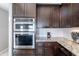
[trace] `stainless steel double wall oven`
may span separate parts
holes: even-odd
[[[35,48],[35,19],[33,18],[14,18],[14,19],[13,23],[14,21],[13,26],[13,47],[17,49],[24,49],[31,48]]]

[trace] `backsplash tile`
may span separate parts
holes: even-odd
[[[53,37],[63,37],[68,39],[72,39],[71,35],[71,31],[74,30],[79,30],[79,27],[74,27],[76,28],[41,28],[37,30],[38,33],[36,34],[40,37],[47,37],[47,32],[50,32],[52,38]]]

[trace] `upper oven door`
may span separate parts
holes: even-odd
[[[27,48],[34,48],[34,42],[35,38],[34,37],[34,33],[26,32],[15,32],[14,35],[14,48],[24,48],[22,49]]]
[[[14,31],[34,31],[35,29],[35,22],[34,18],[15,18],[14,21]]]

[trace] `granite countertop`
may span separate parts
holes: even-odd
[[[36,42],[57,42],[67,49],[68,50],[74,54],[74,55],[79,56],[79,44],[75,42],[72,40],[67,39],[62,37],[55,37],[48,39],[45,37],[39,37],[41,38],[37,38]]]

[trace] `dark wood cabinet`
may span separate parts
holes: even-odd
[[[16,56],[34,56],[35,54],[35,50],[29,49],[24,49],[26,50],[22,49],[14,49],[13,51],[13,55]]]
[[[76,56],[68,50],[66,48],[59,44],[59,49],[60,53],[57,54],[60,56]]]
[[[79,17],[79,10],[78,6],[79,8],[79,3],[62,3],[61,5],[57,5],[51,4],[53,5],[49,4],[46,4],[37,6],[37,26],[38,28],[42,27],[46,27],[49,28],[47,27],[52,28],[68,28],[75,27],[79,27],[79,19],[78,21]]]
[[[12,6],[12,15],[15,17],[35,17],[36,19],[36,4],[32,3],[13,3]]]
[[[59,5],[52,5],[51,9],[50,22],[50,27],[53,28],[59,28],[60,26],[60,9]]]
[[[25,14],[24,3],[13,3],[12,6],[12,14],[13,16],[17,16],[22,17],[20,16],[25,16]]]
[[[60,19],[59,21],[60,17],[59,14],[60,16],[59,11],[59,6],[57,5],[47,4],[49,5],[41,4],[43,5],[38,4],[40,5],[37,4],[37,13],[36,11],[37,15],[37,28],[47,28],[52,27],[56,28],[59,27],[59,23]]]
[[[40,56],[38,55],[45,56],[56,56],[59,52],[59,46],[57,42],[37,42],[36,47],[37,45],[36,50],[36,54],[37,52],[36,56],[37,55]],[[39,47],[39,45],[40,45],[40,46]]]
[[[44,43],[43,42],[40,42],[36,43],[36,56],[44,56]]]
[[[58,43],[56,42],[45,42],[45,56],[56,56],[57,53],[59,53],[58,48]]]
[[[51,14],[50,10],[51,10],[50,6],[46,5],[47,6],[43,5],[37,5],[37,17],[36,15],[37,21],[37,28],[48,27],[49,27],[50,19],[50,12]]]
[[[73,54],[61,45],[57,42],[36,42],[36,45],[35,49],[14,49],[13,52],[13,56],[72,56],[73,55],[74,57],[74,54]]]
[[[60,8],[60,27],[63,28],[68,28],[72,27],[72,4],[70,3],[68,4],[67,2],[66,4],[62,4],[62,6]]]
[[[28,17],[35,17],[36,19],[36,4],[34,3],[25,3],[25,16]]]
[[[72,27],[79,27],[79,3],[73,3],[72,6]]]
[[[12,13],[13,17],[32,17],[36,18],[36,21],[37,25],[36,23],[37,28],[68,28],[75,27],[79,27],[79,3],[63,3],[59,5],[51,4],[42,4],[28,3],[13,3],[12,6]]]

